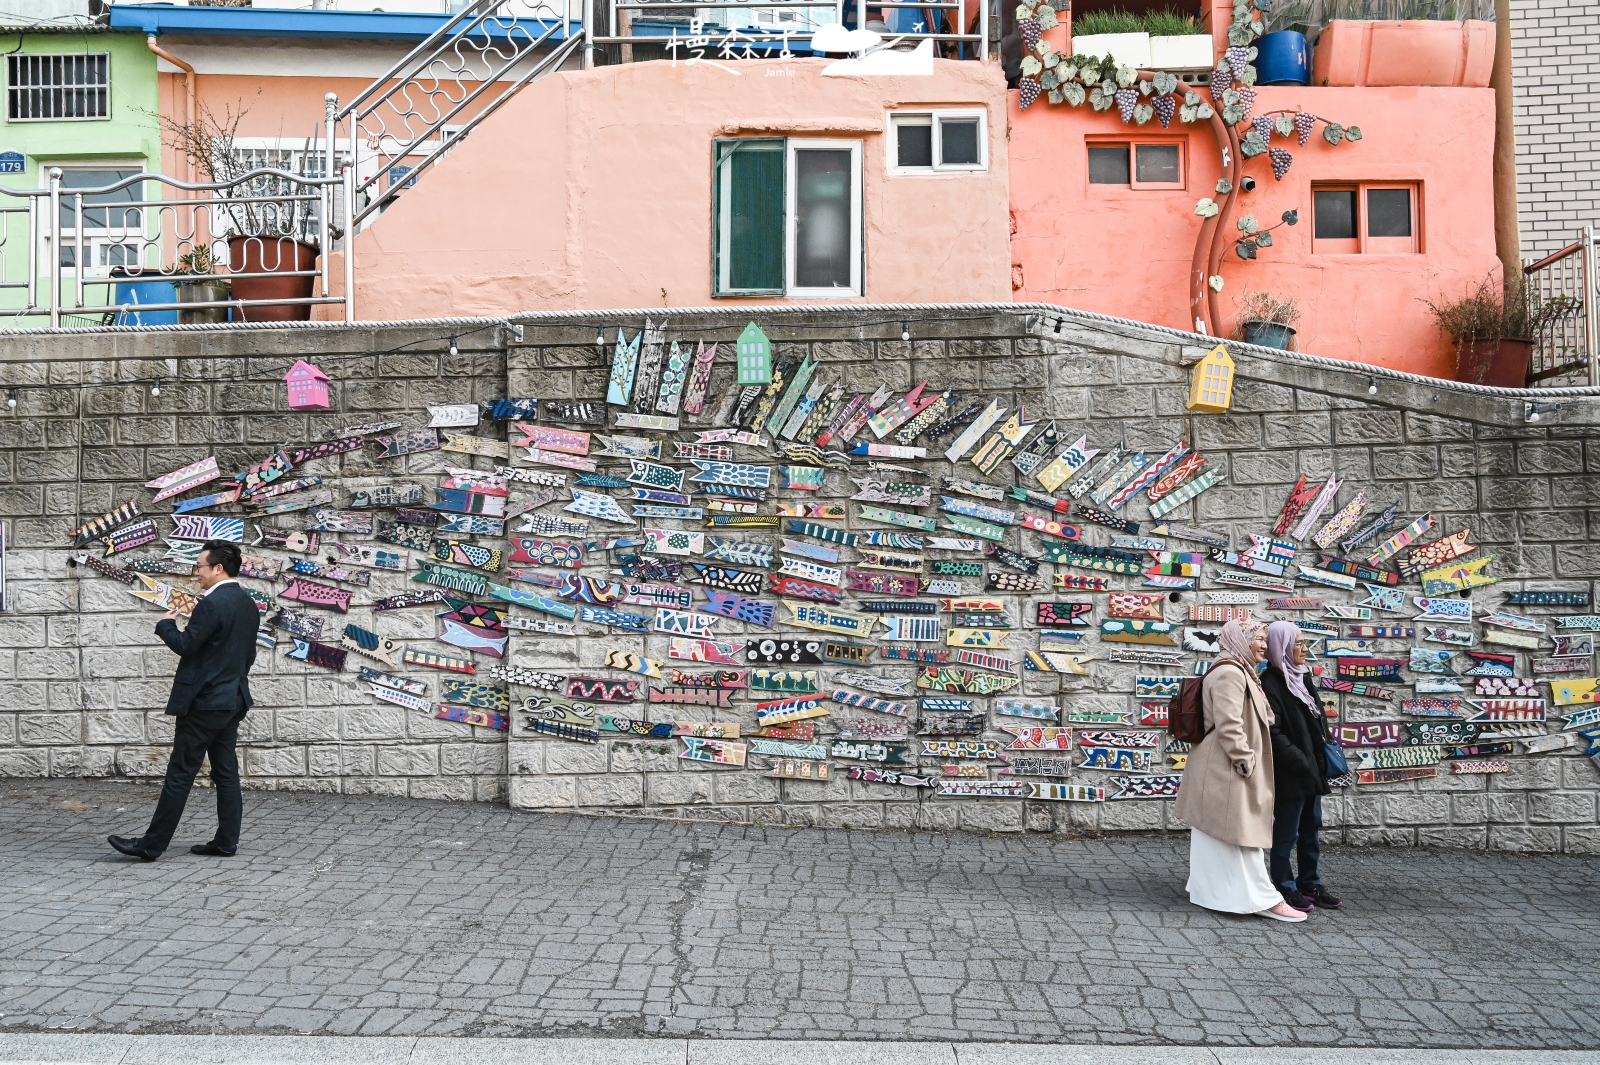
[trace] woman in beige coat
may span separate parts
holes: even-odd
[[[1219,642],[1223,652],[1205,674],[1202,690],[1206,737],[1191,750],[1176,799],[1175,814],[1191,826],[1191,868],[1187,889],[1194,904],[1221,912],[1248,913],[1292,923],[1305,920],[1305,914],[1288,905],[1273,885],[1266,871],[1265,852],[1271,846],[1274,808],[1274,768],[1270,731],[1274,713],[1255,675],[1266,650],[1266,627],[1255,621],[1230,621],[1222,629]]]

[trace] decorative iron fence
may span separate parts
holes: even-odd
[[[1550,322],[1541,328],[1533,346],[1528,380],[1531,384],[1600,385],[1600,319],[1594,311],[1597,290],[1595,234],[1590,226],[1582,228],[1578,242],[1524,267],[1527,298],[1534,313],[1548,309]]]

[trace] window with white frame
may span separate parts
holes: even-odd
[[[863,295],[862,141],[821,139],[747,138],[714,142],[714,296],[779,295],[800,299]]]
[[[929,112],[891,113],[888,143],[890,173],[895,174],[918,174],[981,171],[987,169],[985,114],[983,110],[941,110]]]
[[[92,167],[61,165],[62,174],[59,221],[59,262],[64,269],[77,267],[80,221],[85,276],[106,276],[113,267],[156,266],[148,254],[141,260],[141,251],[147,244],[143,183],[137,180],[111,192],[79,192],[113,185],[144,172],[141,163],[102,164]],[[44,163],[40,170],[47,171],[54,164]]]
[[[7,120],[12,122],[31,121],[100,120],[109,118],[109,52],[75,54],[11,54],[7,56]]]

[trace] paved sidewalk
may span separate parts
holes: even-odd
[[[1600,893],[1593,859],[1335,849],[1324,856],[1331,885],[1350,902],[1299,927],[1198,911],[1183,898],[1187,841],[1143,836],[1090,841],[704,826],[518,814],[491,805],[249,792],[244,846],[235,860],[194,858],[186,846],[210,835],[211,794],[199,792],[170,854],[152,865],[121,858],[103,843],[108,832],[138,833],[155,802],[155,788],[116,783],[0,780],[0,1034],[0,1061],[18,1032],[286,1035],[667,1037],[666,1061],[747,1060],[690,1054],[691,1039],[830,1040],[796,1059],[821,1065],[846,1048],[888,1065],[890,1045],[852,1049],[831,1041],[916,1040],[939,1062],[969,1043],[1154,1044],[1211,1048],[1217,1062],[1243,1061],[1225,1046],[1600,1049]],[[1097,1062],[1212,1062],[1174,1052],[1138,1057],[1086,1055]],[[1398,1061],[1496,1061],[1474,1054]],[[617,1061],[598,1043],[584,1065]],[[1350,1060],[1320,1052],[1283,1062]],[[1009,1060],[973,1052],[962,1065]],[[749,1058],[776,1065],[790,1054]]]

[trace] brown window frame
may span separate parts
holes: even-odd
[[[1093,188],[1125,188],[1135,191],[1182,191],[1187,190],[1188,138],[1183,136],[1147,137],[1092,136],[1085,138],[1085,159],[1087,179],[1087,162],[1089,149],[1119,146],[1126,146],[1128,150],[1129,181],[1127,185],[1104,183],[1090,183]],[[1147,146],[1177,147],[1179,155],[1178,168],[1180,177],[1178,182],[1140,182],[1137,177],[1138,171],[1137,148],[1142,145]]]
[[[1424,253],[1422,183],[1418,181],[1328,181],[1312,183],[1312,253],[1320,255],[1415,255]],[[1371,191],[1403,189],[1409,193],[1411,214],[1411,234],[1407,237],[1373,237],[1368,234],[1368,198]],[[1315,200],[1317,192],[1354,191],[1356,196],[1355,238],[1316,238]]]

